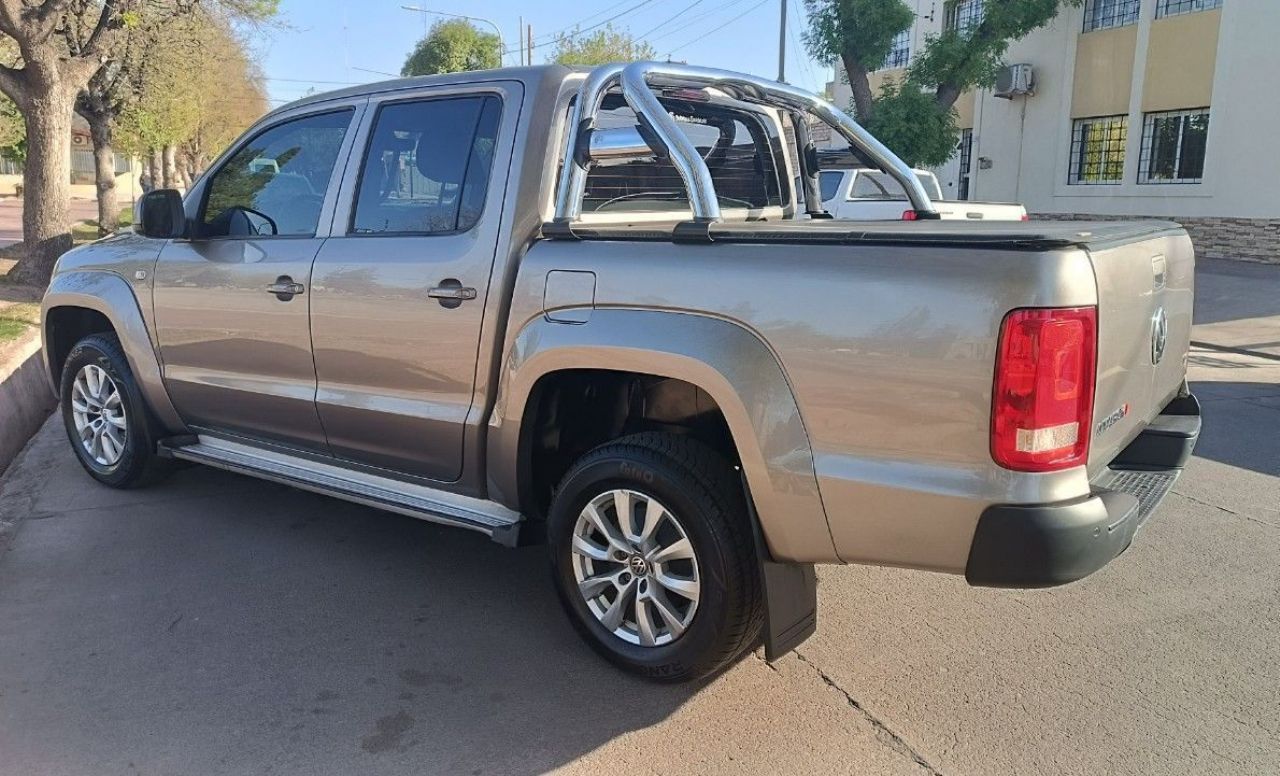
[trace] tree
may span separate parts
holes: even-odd
[[[869,73],[881,68],[890,53],[894,37],[912,26],[916,13],[902,0],[805,0],[810,25],[803,38],[810,53],[821,62],[842,65],[852,90],[855,117],[910,164],[941,165],[953,155],[958,138],[953,105],[965,90],[992,86],[1010,44],[1051,21],[1063,7],[1080,5],[1081,0],[958,0],[967,3],[977,3],[981,10],[970,25],[947,24],[941,35],[931,36],[899,83],[886,83],[878,96],[871,91]],[[956,8],[957,0],[948,0],[942,8],[949,17]]]
[[[401,72],[403,76],[427,75],[489,69],[501,67],[502,49],[500,39],[496,34],[484,32],[465,20],[455,19],[435,22],[426,36],[420,40],[405,62]]]
[[[70,137],[72,108],[76,96],[97,69],[126,18],[122,0],[104,0],[92,23],[88,23],[87,0],[47,0],[37,3],[14,0],[0,0],[0,32],[12,39],[19,51],[21,66],[0,65],[0,91],[14,102],[23,116],[28,153],[24,170],[24,254],[12,272],[21,281],[45,283],[57,257],[71,246],[68,218],[70,175]],[[84,16],[75,15],[76,9],[86,10]]]
[[[582,65],[593,66],[615,62],[625,62],[651,60],[656,57],[656,51],[648,42],[635,40],[628,31],[616,31],[610,23],[585,37],[578,35],[576,30],[572,34],[558,36],[555,45],[555,50],[549,61],[565,65]]]
[[[93,142],[99,210],[99,233],[110,231],[118,210],[115,188],[114,158],[117,151],[151,157],[153,148],[160,152],[156,185],[187,187],[207,162],[210,151],[223,147],[268,107],[253,63],[227,15],[196,8],[181,17],[141,13],[137,24],[127,29],[113,59],[103,64],[78,97],[75,110],[87,120]],[[217,79],[189,77],[193,73],[218,73]]]
[[[23,256],[11,273],[23,282],[46,283],[57,258],[71,246],[68,211],[70,188],[70,136],[74,101],[100,68],[114,58],[128,28],[138,25],[141,11],[178,17],[201,5],[219,8],[230,14],[252,17],[274,9],[278,0],[0,0],[0,33],[18,49],[20,64],[0,65],[0,91],[12,100],[23,115],[27,156],[24,169]]]

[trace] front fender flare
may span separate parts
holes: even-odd
[[[697,386],[718,402],[733,437],[767,545],[774,560],[797,562],[838,562],[817,485],[811,447],[795,398],[776,357],[758,336],[736,323],[701,315],[647,310],[594,309],[587,324],[554,323],[540,316],[525,324],[509,347],[500,377],[499,392],[491,418],[487,456],[490,497],[519,509],[520,437],[526,407],[539,380],[554,372],[577,369],[607,369],[679,379]]]
[[[164,386],[161,366],[140,307],[132,287],[120,276],[107,271],[88,270],[60,273],[53,278],[44,297],[41,316],[44,334],[43,355],[50,382],[56,396],[62,365],[54,364],[48,317],[52,310],[64,307],[86,308],[101,313],[110,321],[125,353],[132,371],[146,402],[163,428],[173,434],[187,433],[187,429],[170,400]]]

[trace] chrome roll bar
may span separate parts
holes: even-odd
[[[802,116],[811,115],[834,127],[860,154],[903,186],[913,209],[923,218],[938,217],[929,196],[911,168],[850,117],[823,98],[792,86],[730,71],[659,62],[638,62],[626,65],[612,64],[593,69],[579,89],[564,148],[564,165],[557,193],[555,221],[568,224],[580,220],[587,173],[592,162],[589,151],[580,151],[584,134],[594,131],[597,116],[608,90],[620,85],[623,97],[641,120],[648,145],[655,155],[668,157],[680,175],[688,193],[694,220],[706,222],[721,221],[722,217],[710,172],[698,151],[659,100],[653,89],[662,87],[713,88],[736,100],[785,109],[796,119],[798,154],[806,153]],[[806,205],[812,208],[811,198],[818,194],[814,169],[805,182]]]

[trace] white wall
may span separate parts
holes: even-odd
[[[1071,140],[1071,101],[1077,37],[1082,25],[1082,10],[1076,8],[1011,47],[1006,61],[1032,63],[1036,68],[1037,92],[1033,97],[1007,101],[982,92],[975,111],[974,198],[1022,201],[1031,212],[1182,217],[1213,216],[1256,218],[1280,218],[1280,154],[1274,142],[1280,128],[1280,81],[1274,76],[1280,63],[1280,3],[1245,0],[1224,0],[1203,184],[1145,185],[1136,184],[1142,136],[1141,102],[1148,33],[1154,17],[1155,1],[1144,0],[1138,34],[1124,183],[1112,186],[1075,186],[1066,184]],[[977,170],[977,159],[984,155],[992,160],[991,170]],[[1022,116],[1023,101],[1026,106],[1025,125]]]
[[[1273,0],[1224,0],[1203,184],[1145,185],[1136,184],[1143,123],[1141,105],[1148,35],[1155,13],[1155,0],[1144,0],[1137,38],[1124,183],[1112,186],[1067,185],[1071,137],[1071,98],[1077,39],[1082,29],[1083,9],[1068,9],[1049,25],[1011,46],[1006,62],[1026,62],[1036,67],[1036,95],[1012,100],[997,99],[988,91],[979,94],[975,108],[971,199],[1023,202],[1030,212],[1201,217],[1280,218],[1280,28],[1280,2]],[[943,3],[939,0],[935,20],[920,19],[913,34],[913,55],[921,49],[926,34],[941,29]],[[957,194],[958,158],[935,170],[949,199]],[[838,78],[833,89],[834,102],[844,109],[851,100],[850,88]],[[914,0],[920,12],[929,13],[930,0]],[[990,169],[979,169],[982,156],[990,160]]]

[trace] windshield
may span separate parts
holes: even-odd
[[[908,199],[904,188],[886,173],[868,170],[859,170],[850,194],[850,199],[873,199],[903,201]],[[932,200],[942,200],[942,193],[936,177],[931,173],[921,171],[915,174]]]

